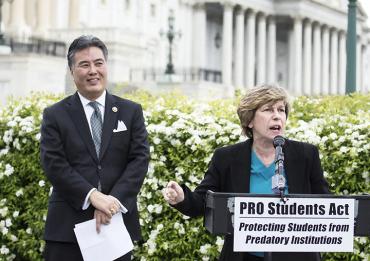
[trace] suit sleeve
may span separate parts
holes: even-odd
[[[128,164],[118,180],[115,184],[109,194],[116,197],[129,212],[136,206],[136,197],[139,192],[148,169],[149,159],[149,152],[148,135],[145,126],[142,108],[139,104],[134,112],[131,124],[132,128],[131,134],[132,132],[128,157]]]
[[[323,175],[323,171],[321,166],[321,162],[319,156],[319,152],[316,146],[312,146],[312,155],[311,153],[312,159],[310,180],[311,188],[311,193],[316,194],[326,194],[330,193],[329,189],[328,184]]]
[[[215,192],[220,191],[220,187],[221,173],[218,166],[219,160],[217,160],[218,156],[217,149],[212,158],[207,171],[204,176],[204,178],[201,182],[193,192],[185,185],[181,185],[184,191],[184,201],[172,206],[185,215],[192,217],[203,216],[205,213],[205,208],[206,194],[208,190],[214,191]]]
[[[52,185],[54,193],[58,194],[74,208],[79,211],[83,204],[85,198],[88,193],[93,187],[90,183],[85,180],[82,176],[71,167],[67,160],[65,153],[61,136],[60,126],[58,125],[55,113],[48,108],[44,110],[41,128],[41,135],[40,148],[41,162],[45,173]]]

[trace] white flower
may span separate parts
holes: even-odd
[[[171,143],[172,146],[177,147],[175,146],[180,146],[181,144],[181,142],[177,139],[171,139],[170,143]]]
[[[8,228],[4,227],[3,227],[1,232],[2,232],[3,235],[6,235],[8,232]]]
[[[220,238],[222,237],[217,237],[216,244],[219,252],[220,252],[222,248],[224,243],[224,239]]]
[[[21,187],[20,189],[16,191],[15,195],[18,197],[22,195],[23,195],[23,190]]]
[[[5,208],[1,208],[0,210],[0,214],[3,218],[4,217],[7,215],[8,211],[8,207],[3,207]]]
[[[44,180],[40,180],[38,184],[40,187],[46,186],[45,185],[45,181]]]
[[[164,225],[163,224],[159,224],[158,226],[157,224],[157,230],[160,230],[164,228]]]
[[[13,127],[17,125],[17,122],[13,120],[14,121],[9,121],[7,124],[7,126],[12,128]]]
[[[10,218],[7,218],[5,221],[5,225],[6,227],[10,227],[12,224],[12,222]]]
[[[13,140],[13,133],[14,133],[13,129],[9,129],[11,130],[6,130],[4,133],[3,140],[5,143],[5,144],[9,145]]]
[[[21,150],[21,145],[20,147],[19,139],[17,138],[15,138],[13,142],[13,147],[17,149],[17,150]]]
[[[204,246],[203,244],[200,248],[200,252],[203,254],[206,254],[208,250],[211,246],[210,244],[206,244]]]
[[[0,253],[4,255],[5,255],[9,254],[9,250],[5,245],[2,245],[1,249],[0,247]]]
[[[154,209],[154,206],[152,205],[148,205],[147,208],[150,214],[151,213],[152,213]]]
[[[174,227],[177,231],[178,229],[178,233],[181,234],[185,234],[185,230],[183,225],[177,222],[175,222]]]
[[[5,170],[4,173],[6,176],[10,176],[12,173],[13,175],[14,169],[10,164],[6,164],[5,166]]]
[[[11,235],[10,237],[11,241],[15,242],[16,241],[19,239],[14,235]]]
[[[162,205],[158,204],[156,204],[155,212],[156,214],[160,214],[162,211],[162,207],[163,209]]]
[[[0,156],[6,155],[8,153],[9,149],[7,148],[0,150]]]
[[[14,219],[15,218],[19,216],[19,211],[14,211],[13,214]]]
[[[31,228],[27,228],[26,231],[27,234],[32,234],[32,229]]]
[[[157,145],[160,144],[161,140],[157,137],[156,136],[153,140],[153,143]]]

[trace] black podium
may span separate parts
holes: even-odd
[[[280,196],[277,195],[263,194],[231,193],[221,193],[209,191],[208,190],[206,200],[206,206],[204,224],[207,230],[214,235],[222,235],[233,234],[233,224],[232,220],[234,211],[234,197],[272,197],[276,198]],[[289,199],[290,198],[348,198],[355,199],[355,211],[354,216],[355,220],[354,229],[354,236],[370,236],[370,195],[342,195],[320,194],[289,194],[284,196]]]

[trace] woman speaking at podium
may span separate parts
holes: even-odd
[[[274,194],[275,156],[274,137],[283,136],[290,107],[286,91],[281,87],[273,85],[262,85],[250,89],[241,100],[237,110],[243,132],[249,139],[240,143],[216,149],[214,153],[204,178],[193,192],[185,185],[180,185],[174,181],[170,181],[162,191],[165,200],[172,206],[185,215],[192,217],[203,216],[205,211],[205,199],[207,191],[237,193]],[[324,194],[329,193],[328,185],[323,176],[318,149],[310,144],[291,140],[287,140],[281,137],[283,141],[283,149],[284,157],[282,175],[287,183],[275,185],[283,192],[295,194]],[[262,261],[266,255],[262,252],[253,253],[241,252],[233,252],[233,235],[226,235],[223,248],[219,260],[226,261]],[[316,253],[276,252],[271,255],[272,261],[315,261],[320,260],[320,255]]]

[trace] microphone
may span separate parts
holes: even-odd
[[[286,182],[286,181],[283,175],[284,161],[284,155],[282,147],[285,143],[285,138],[281,136],[277,135],[273,140],[273,144],[275,148],[275,174],[272,178],[272,189],[275,194],[280,194],[282,197],[285,188]]]

